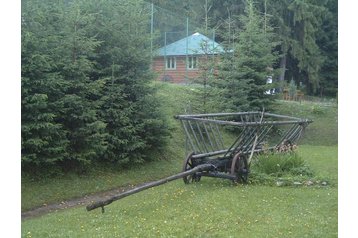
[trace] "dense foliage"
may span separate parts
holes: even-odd
[[[148,152],[163,145],[168,134],[164,117],[159,110],[158,101],[155,96],[155,91],[149,83],[153,77],[150,72],[150,59],[149,38],[147,24],[149,16],[141,1],[114,1],[76,0],[68,1],[22,0],[22,57],[22,94],[21,98],[22,120],[22,165],[25,170],[36,167],[49,168],[60,167],[65,168],[85,165],[95,161],[109,161],[124,164],[140,163],[147,159]]]
[[[261,173],[276,177],[281,177],[286,174],[293,176],[308,176],[313,177],[313,172],[302,157],[298,153],[294,151],[283,153],[277,153],[271,152],[258,155],[254,158],[252,164],[251,169],[257,173]]]
[[[260,110],[269,108],[273,100],[273,96],[265,92],[272,86],[266,84],[267,77],[273,77],[273,73],[272,67],[277,59],[277,53],[274,52],[274,48],[278,43],[273,40],[275,36],[272,30],[264,21],[264,20],[255,9],[252,1],[248,1],[248,5],[244,14],[240,16],[239,21],[242,29],[236,28],[238,35],[234,39],[230,35],[226,35],[224,43],[228,50],[221,63],[221,67],[219,71],[221,81],[225,91],[224,96],[227,101],[227,106],[235,111]]]

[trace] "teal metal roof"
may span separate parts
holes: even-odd
[[[219,44],[207,37],[199,33],[194,33],[194,34],[175,42],[163,47],[159,49],[159,56],[166,56],[187,55],[185,54],[192,55],[196,55],[205,54],[206,49],[207,47],[207,53],[211,54],[215,54],[224,52],[224,51],[223,47],[219,45]],[[186,50],[187,40],[188,42],[188,51],[186,54]]]

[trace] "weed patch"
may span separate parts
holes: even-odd
[[[318,184],[321,179],[316,178],[314,172],[301,156],[297,152],[277,153],[273,153],[264,153],[256,156],[253,160],[251,166],[251,172],[249,180],[251,184],[256,184],[275,185],[279,186],[296,185],[303,185],[301,184],[309,185]]]
[[[297,175],[302,175],[313,176],[313,171],[306,165],[304,159],[294,152],[289,152],[287,153],[266,153],[258,155],[254,159],[252,163],[252,168],[258,172],[278,177],[280,177],[286,174]]]

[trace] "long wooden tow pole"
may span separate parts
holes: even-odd
[[[210,170],[214,167],[210,164],[204,164],[196,166],[192,169],[173,175],[163,179],[148,183],[130,190],[124,192],[119,194],[115,195],[108,199],[98,201],[90,204],[86,206],[87,211],[90,211],[100,207],[102,208],[102,212],[104,212],[104,206],[108,205],[115,201],[123,198],[128,196],[153,187],[164,184],[168,182],[188,176],[193,174],[199,172],[206,170]]]

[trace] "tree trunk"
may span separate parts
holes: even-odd
[[[279,87],[280,87],[278,91],[281,92],[282,90],[282,84],[285,79],[286,68],[286,64],[287,58],[286,54],[284,54],[280,61],[280,67],[282,71],[281,72],[280,76],[278,77]]]
[[[280,67],[282,70],[281,74],[279,76],[278,80],[279,82],[283,82],[284,81],[286,68],[286,63],[287,59],[286,54],[281,58],[280,63]]]

